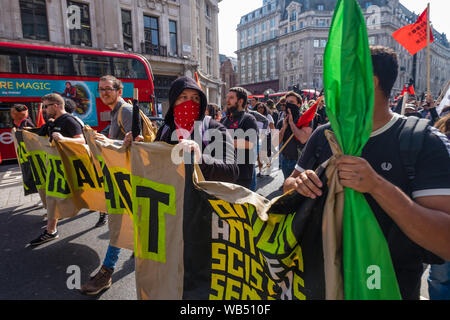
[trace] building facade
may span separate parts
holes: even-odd
[[[43,44],[66,47],[101,49],[140,53],[144,55],[150,62],[154,76],[155,94],[158,103],[163,104],[163,110],[167,110],[168,90],[172,81],[182,75],[193,77],[196,71],[199,76],[200,82],[210,101],[218,103],[221,99],[221,82],[219,73],[218,28],[218,3],[222,0],[48,0],[0,0],[0,41],[17,41],[22,43]]]
[[[238,82],[237,63],[236,59],[232,57],[227,57],[221,54],[221,64],[220,71],[221,79],[223,83],[221,95],[222,99],[221,100],[221,105],[222,107],[226,106],[226,95],[230,88],[237,86]]]
[[[266,91],[282,91],[291,90],[295,84],[304,89],[323,89],[323,58],[336,1],[310,0],[263,0],[263,7],[243,16],[237,28],[238,36],[238,48],[239,74],[240,84],[255,94],[262,94]],[[408,84],[413,77],[413,57],[392,37],[392,33],[405,25],[413,23],[417,20],[418,15],[410,11],[396,0],[359,0],[367,25],[370,45],[381,45],[393,48],[397,52],[399,60],[399,75],[394,87],[394,93],[401,91],[404,84]],[[254,30],[254,25],[265,19],[261,16],[256,20],[249,21],[255,16],[255,12],[263,10],[268,4],[272,8],[277,24],[276,36],[270,40],[276,49],[276,65],[277,75],[272,79],[278,83],[266,83],[255,76],[262,71],[255,69],[255,65],[261,69],[260,62],[254,59],[255,53],[263,49],[266,44],[254,41],[258,36],[249,39],[248,30]],[[435,97],[444,86],[450,73],[450,47],[445,35],[433,29],[435,42],[430,45],[431,65],[431,90]],[[416,93],[423,93],[426,89],[426,50],[421,50],[416,56],[416,70],[415,83]],[[249,69],[244,67],[253,65],[254,76],[248,74]]]

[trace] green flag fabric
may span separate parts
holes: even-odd
[[[361,156],[363,148],[371,135],[374,100],[373,70],[365,21],[360,8],[356,0],[339,0],[336,6],[324,57],[324,85],[328,116],[337,140],[345,155]],[[343,259],[345,299],[401,299],[400,293],[387,242],[374,215],[363,194],[345,187],[344,219],[343,224]]]

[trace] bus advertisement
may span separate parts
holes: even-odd
[[[12,124],[10,109],[15,104],[23,104],[27,106],[31,120],[35,123],[42,96],[51,93],[58,93],[65,99],[71,99],[76,106],[74,114],[84,121],[84,123],[100,131],[109,125],[110,117],[110,109],[102,103],[97,89],[99,78],[104,75],[112,75],[121,80],[124,86],[123,97],[127,101],[133,99],[134,89],[137,89],[139,105],[148,116],[157,116],[154,106],[154,92],[153,77],[150,64],[146,58],[138,54],[78,49],[0,42],[0,152],[2,161],[16,158],[11,132]]]

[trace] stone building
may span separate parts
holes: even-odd
[[[221,59],[223,56],[223,61],[221,64],[220,71],[221,79],[223,83],[221,95],[222,99],[221,100],[221,105],[222,107],[226,105],[226,95],[230,88],[237,86],[238,82],[237,63],[235,58],[230,57],[226,57],[221,54]]]
[[[143,54],[150,62],[154,77],[156,100],[167,108],[167,96],[170,83],[179,76],[184,75],[192,77],[197,71],[202,86],[210,101],[219,103],[221,99],[219,66],[218,37],[218,3],[222,0],[51,0],[0,0],[0,41],[14,41],[33,44],[48,44],[65,47],[102,49],[133,52]],[[78,9],[81,16],[81,25],[73,27],[72,18]]]
[[[323,57],[336,1],[310,0],[263,0],[263,7],[252,12],[242,17],[241,22],[237,27],[238,39],[238,48],[237,52],[240,77],[240,84],[255,94],[262,94],[266,91],[282,91],[291,90],[295,84],[301,88],[318,89],[323,88]],[[413,77],[413,57],[391,36],[394,31],[417,20],[418,15],[410,11],[396,0],[359,0],[368,27],[369,45],[382,45],[393,48],[398,54],[399,62],[399,75],[394,87],[394,93],[399,92]],[[276,67],[277,73],[273,80],[278,83],[266,83],[255,76],[262,70],[254,70],[255,66],[261,67],[261,59],[256,52],[263,50],[267,44],[259,41],[260,34],[248,37],[248,30],[255,30],[255,24],[259,24],[266,17],[250,18],[255,16],[255,12],[262,12],[267,5],[272,8],[277,27],[274,38],[270,39],[271,45],[275,47]],[[435,42],[430,45],[431,59],[431,88],[435,97],[448,80],[450,72],[450,47],[445,35],[433,29]],[[426,90],[426,49],[417,54],[415,85],[416,92],[420,94]],[[250,65],[253,67],[251,76],[245,67]]]

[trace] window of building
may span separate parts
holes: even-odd
[[[147,42],[152,45],[159,45],[159,25],[158,18],[150,16],[144,16],[144,26],[145,40],[146,44]]]
[[[313,46],[314,48],[318,48],[320,45],[320,41],[317,39],[316,38],[313,42]]]
[[[376,43],[376,37],[374,36],[370,36],[368,37],[369,45],[375,45]]]
[[[292,32],[296,31],[296,25],[291,25],[290,31]]]
[[[211,65],[212,67],[212,61],[210,56],[207,56],[206,58],[207,72],[210,76],[212,74],[212,70]]]
[[[323,39],[321,39],[320,42],[320,47],[325,48],[327,43],[327,40]]]
[[[170,46],[170,53],[173,55],[177,55],[178,50],[177,45],[177,22],[175,21],[169,20],[169,28]]]
[[[80,28],[74,28],[70,30],[70,40],[71,44],[75,45],[92,46],[91,32],[90,19],[89,6],[88,4],[80,3],[69,0],[67,2],[67,6],[76,6],[80,8],[81,22]]]
[[[317,19],[316,22],[317,22],[317,26],[322,27],[326,27],[326,19]]]
[[[297,16],[297,12],[296,11],[292,11],[290,15],[290,19],[289,19],[291,22],[296,20]]]
[[[322,4],[318,4],[317,7],[318,12],[319,11],[323,11],[324,9],[324,5]]]
[[[132,24],[131,11],[127,10],[121,10],[122,21],[122,25],[123,41],[124,50],[131,51],[133,50],[133,39]]]
[[[317,67],[322,67],[323,65],[323,55],[316,55],[314,61],[314,65]]]
[[[23,33],[23,37],[28,39],[43,40],[49,41],[48,24],[47,20],[46,1],[44,0],[19,0],[20,7],[21,17]]]
[[[211,8],[209,4],[207,3],[205,3],[205,13],[207,17],[211,17]]]
[[[206,44],[211,45],[211,32],[209,28],[207,26],[205,29],[206,40]]]

